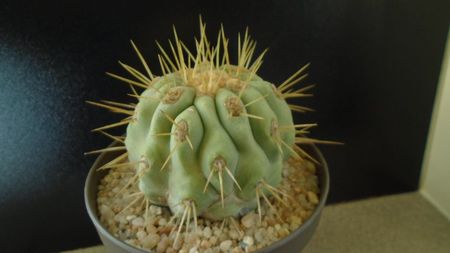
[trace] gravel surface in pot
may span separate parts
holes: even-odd
[[[251,252],[267,246],[288,235],[304,223],[311,215],[319,202],[319,186],[315,164],[305,160],[295,160],[291,158],[283,167],[283,179],[280,187],[283,192],[280,198],[262,196],[260,203],[261,219],[258,210],[253,210],[239,217],[229,218],[222,221],[213,221],[200,217],[195,221],[191,213],[188,227],[179,228],[180,218],[173,217],[168,208],[152,205],[147,201],[134,183],[137,179],[133,170],[126,167],[113,169],[102,179],[98,188],[97,201],[100,220],[111,234],[133,246],[154,252],[163,253],[192,253],[201,252],[210,253],[229,252],[236,253]],[[178,239],[175,241],[178,232]]]

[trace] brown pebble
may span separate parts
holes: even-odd
[[[162,226],[164,227],[160,227],[156,230],[161,234],[164,234],[169,235],[173,228],[172,226]]]
[[[311,202],[313,204],[318,204],[319,202],[317,195],[318,194],[313,193],[315,192],[309,191],[308,190],[307,195],[309,202]]]
[[[247,228],[251,228],[251,227],[255,226],[259,218],[259,217],[256,213],[252,212],[250,212],[241,219],[241,222],[243,226]]]
[[[146,232],[150,234],[151,233],[155,233],[157,232],[157,228],[153,225],[152,224],[148,224],[146,227]]]
[[[211,236],[211,238],[209,240],[210,244],[213,246],[217,244],[218,240],[219,239],[215,236]]]
[[[166,237],[162,237],[161,241],[158,243],[156,251],[159,253],[164,253],[168,247],[170,242],[169,243],[169,239]]]
[[[211,245],[209,241],[205,239],[201,241],[200,246],[203,250],[204,249],[210,248]]]
[[[234,247],[231,251],[231,253],[243,253],[244,251],[239,247]]]
[[[166,253],[177,253],[177,250],[173,249],[175,248],[170,247],[168,249],[167,247]]]
[[[266,221],[269,226],[274,226],[276,224],[276,220],[272,218],[267,218]]]

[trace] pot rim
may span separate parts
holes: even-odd
[[[317,219],[318,219],[325,204],[328,196],[330,184],[328,165],[321,152],[313,143],[308,146],[310,146],[317,156],[318,160],[320,164],[318,166],[322,167],[319,181],[320,183],[320,196],[319,203],[314,210],[311,216],[294,231],[289,234],[288,236],[284,237],[265,247],[253,252],[254,253],[262,253],[271,251],[276,249],[290,241],[293,240],[309,227]],[[99,173],[96,168],[99,167],[99,163],[103,160],[106,153],[104,152],[99,155],[90,169],[85,182],[84,191],[84,195],[85,203],[88,214],[99,233],[108,238],[108,239],[126,250],[144,253],[155,253],[155,251],[150,251],[135,247],[117,238],[110,233],[99,220],[99,219],[93,210],[97,210],[97,206],[92,206],[91,203],[97,203],[96,194],[92,199],[89,193],[89,189],[96,183],[93,179],[95,178],[94,174]],[[118,144],[116,140],[108,146],[114,146]]]

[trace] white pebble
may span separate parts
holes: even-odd
[[[161,207],[157,206],[151,205],[149,209],[151,211],[149,212],[156,215],[160,215],[162,214],[162,210]]]
[[[127,239],[129,240],[125,240],[126,243],[132,245],[136,242],[132,239]]]
[[[142,227],[144,224],[144,219],[141,217],[136,217],[138,218],[134,218],[131,223],[133,224],[131,225],[138,227]]]
[[[253,237],[249,236],[245,236],[243,239],[243,241],[246,245],[251,246],[254,244],[254,240]]]
[[[136,215],[130,215],[126,216],[126,219],[129,221],[134,220],[132,219],[136,218]]]
[[[114,217],[114,213],[110,207],[106,205],[101,205],[99,209],[101,216],[102,216],[106,219],[110,219]]]
[[[140,240],[143,240],[147,235],[147,233],[145,231],[141,230],[136,233],[136,237]]]
[[[212,236],[212,232],[210,228],[211,227],[205,227],[203,231],[203,236],[206,238],[210,238]]]
[[[224,252],[228,252],[230,249],[232,245],[232,241],[230,240],[226,240],[220,243],[220,250]]]
[[[194,247],[190,249],[189,252],[190,253],[199,253],[198,249],[196,248],[198,247]]]
[[[128,223],[128,221],[124,215],[120,214],[116,215],[115,215],[114,219],[117,223],[118,221],[120,225],[123,225]]]
[[[157,245],[160,239],[160,236],[157,234],[150,234],[147,236],[142,240],[141,240],[143,247],[148,248],[146,249],[151,249]]]

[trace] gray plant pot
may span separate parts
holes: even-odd
[[[257,253],[270,253],[274,252],[285,253],[299,253],[307,244],[311,238],[319,222],[322,210],[325,204],[329,190],[329,179],[328,166],[321,153],[315,145],[310,145],[308,152],[320,162],[321,166],[317,166],[317,170],[319,178],[319,182],[321,191],[319,204],[310,218],[296,230],[288,236],[276,242],[269,246],[254,252]],[[88,213],[97,230],[101,240],[105,246],[108,253],[144,253],[149,252],[129,245],[110,234],[99,220],[96,200],[97,198],[97,188],[100,181],[107,173],[107,171],[97,171],[98,168],[114,158],[116,154],[112,153],[102,153],[96,160],[91,168],[86,180],[85,187],[85,202]],[[111,146],[117,145],[114,142]]]

